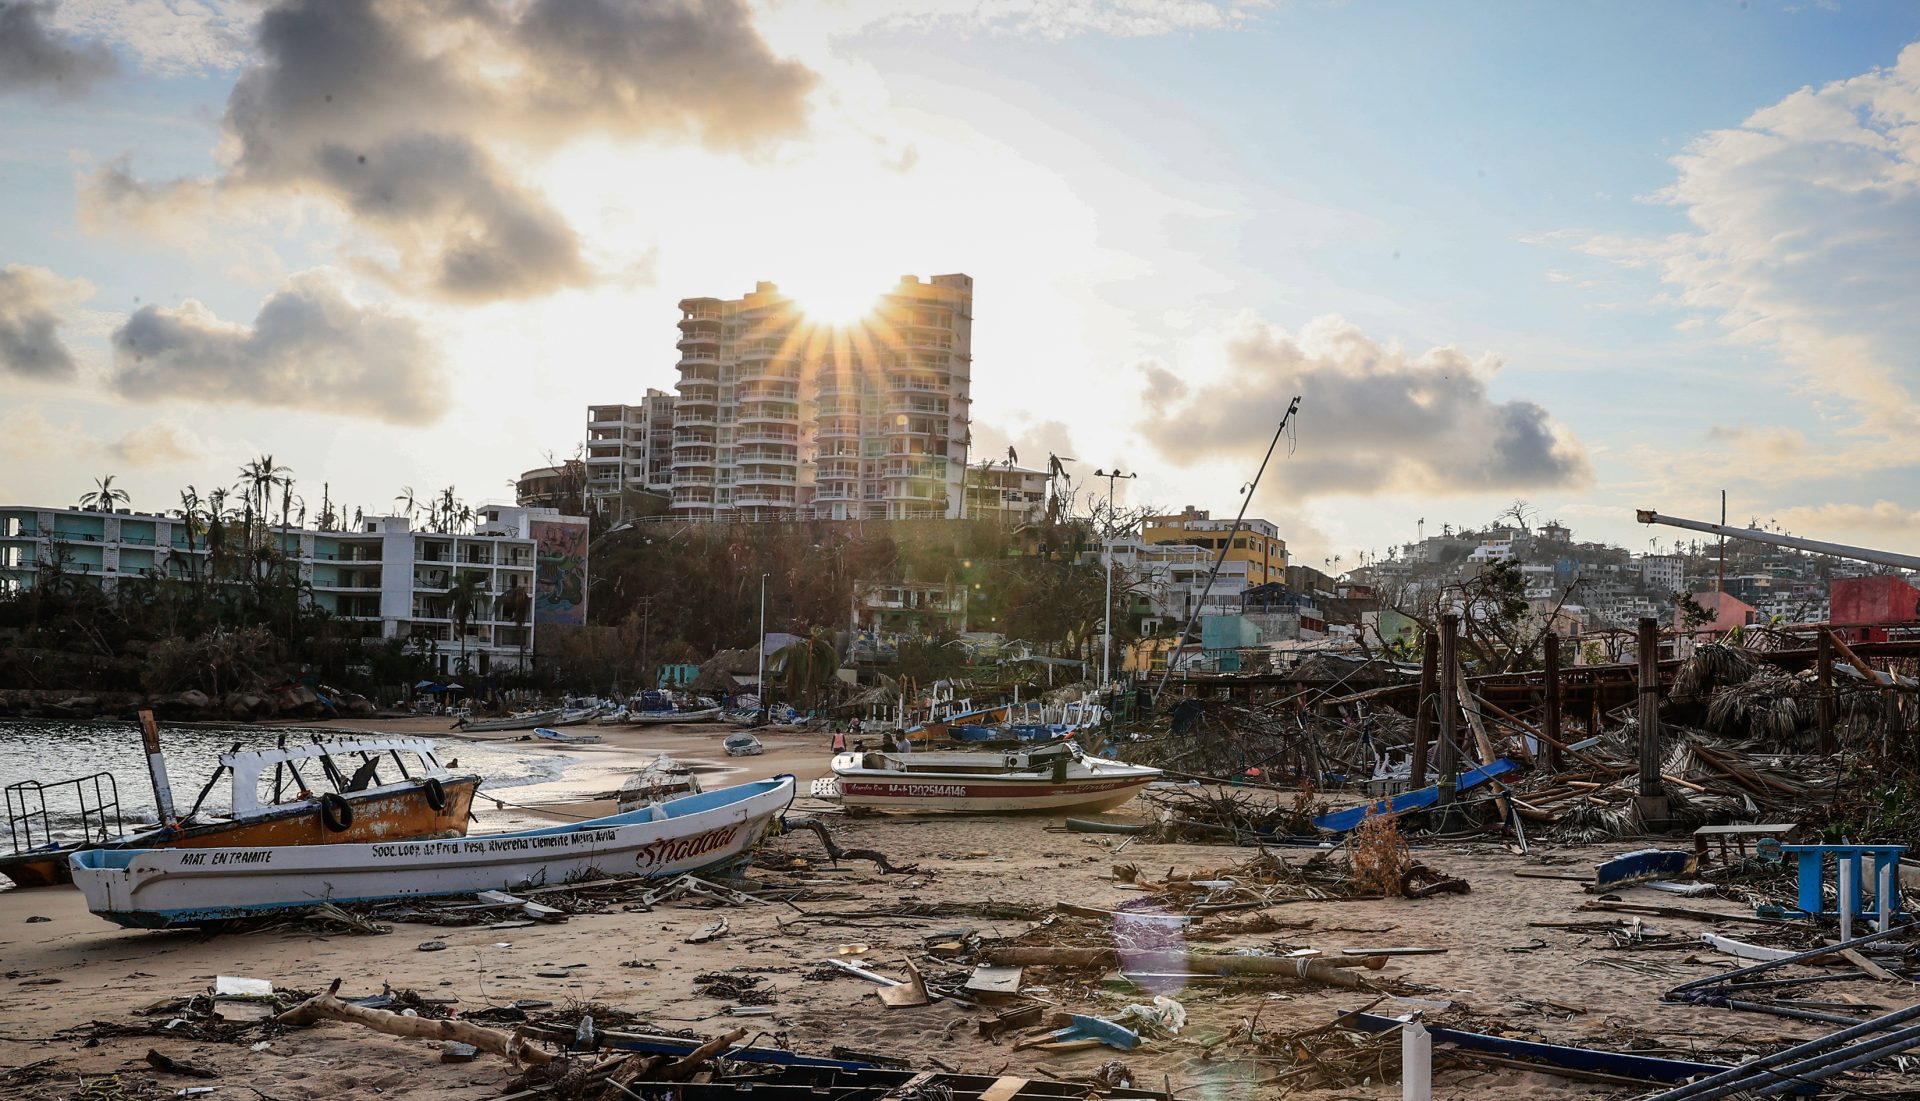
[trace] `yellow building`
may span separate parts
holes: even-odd
[[[1146,545],[1183,544],[1203,548],[1217,555],[1223,543],[1230,543],[1225,560],[1248,562],[1246,585],[1250,587],[1272,582],[1284,583],[1287,564],[1286,544],[1278,535],[1276,526],[1266,520],[1250,518],[1241,521],[1238,530],[1231,519],[1212,520],[1208,511],[1186,506],[1179,514],[1145,517],[1141,539]]]

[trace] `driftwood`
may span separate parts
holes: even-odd
[[[1128,970],[1176,973],[1309,979],[1353,989],[1371,989],[1364,979],[1343,969],[1357,967],[1377,969],[1385,965],[1385,957],[1362,957],[1331,959],[1171,952],[1167,953],[1144,953],[1127,959]],[[1110,968],[1119,965],[1119,955],[1111,949],[1059,947],[1015,947],[989,948],[984,955],[990,964]]]
[[[335,1020],[358,1024],[380,1033],[405,1038],[417,1038],[464,1043],[489,1053],[505,1057],[518,1064],[541,1065],[553,1061],[553,1054],[527,1044],[522,1036],[462,1021],[428,1019],[352,1005],[338,999],[337,993],[342,981],[336,978],[326,991],[274,1017],[275,1024],[307,1026],[322,1020]]]

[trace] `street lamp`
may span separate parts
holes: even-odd
[[[1117,467],[1111,472],[1096,468],[1095,477],[1106,478],[1109,482],[1109,490],[1107,530],[1104,546],[1105,601],[1103,629],[1102,689],[1111,683],[1111,615],[1113,595],[1112,590],[1112,545],[1115,483],[1118,479],[1137,479],[1137,473],[1123,473]]]

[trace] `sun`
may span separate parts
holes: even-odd
[[[844,328],[856,326],[872,314],[880,296],[873,283],[861,277],[814,274],[783,286],[808,319],[816,324],[832,328]]]

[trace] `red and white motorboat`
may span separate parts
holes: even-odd
[[[815,781],[813,795],[836,799],[848,807],[1000,813],[1030,811],[1097,811],[1119,806],[1163,775],[1159,769],[1087,756],[1071,741],[1006,753],[950,751],[841,753],[832,759],[833,780]]]

